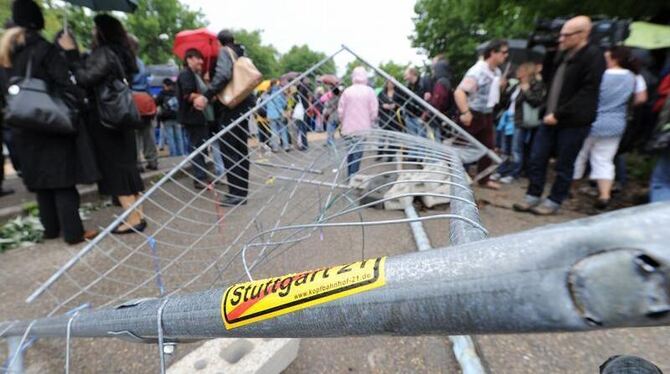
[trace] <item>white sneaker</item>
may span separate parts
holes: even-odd
[[[501,176],[501,174],[497,173],[492,174],[489,178],[491,180],[496,181],[500,180]]]
[[[514,182],[515,178],[511,176],[506,176],[499,179],[499,182],[505,184],[510,184]]]

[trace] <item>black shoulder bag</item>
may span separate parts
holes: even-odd
[[[76,132],[70,116],[70,110],[63,100],[48,89],[47,83],[43,80],[32,77],[32,55],[28,61],[24,77],[16,77],[10,80],[7,98],[7,104],[4,114],[4,121],[8,126],[19,129],[54,134],[72,134]]]
[[[96,102],[100,123],[107,128],[120,131],[140,129],[145,127],[133,99],[132,92],[126,79],[121,77],[125,77],[124,70],[116,55],[110,51],[106,51],[108,56],[115,64],[118,71],[118,75],[113,73],[113,77],[97,87],[95,91],[96,97]]]

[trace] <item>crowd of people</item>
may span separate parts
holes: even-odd
[[[79,195],[75,185],[97,183],[100,193],[114,197],[125,210],[133,209],[113,232],[118,235],[143,231],[147,226],[141,205],[135,204],[145,187],[140,174],[145,169],[158,170],[155,124],[160,126],[159,146],[166,145],[171,156],[180,156],[199,150],[192,159],[193,187],[202,190],[213,183],[205,158],[204,142],[237,120],[209,149],[218,179],[225,174],[228,192],[220,202],[224,207],[246,204],[249,191],[249,118],[243,115],[259,104],[255,117],[259,142],[273,152],[308,151],[308,131],[326,131],[326,145],[333,145],[338,129],[348,148],[347,170],[349,177],[360,170],[365,132],[374,127],[441,141],[446,134],[444,121],[430,112],[436,109],[485,146],[502,154],[504,161],[493,174],[491,157],[482,157],[477,164],[479,186],[495,190],[524,176],[529,179],[525,200],[514,205],[514,210],[542,215],[555,214],[570,194],[572,182],[587,175],[596,183],[598,192],[595,207],[603,210],[609,206],[615,177],[621,173],[622,161],[617,152],[635,107],[648,101],[647,87],[629,48],[614,45],[605,51],[588,42],[592,22],[582,15],[567,21],[560,32],[558,57],[551,81],[544,82],[541,61],[523,61],[502,71],[510,52],[506,40],[492,40],[457,85],[444,54],[433,58],[430,74],[422,76],[418,67],[408,66],[404,73],[404,89],[388,79],[377,94],[368,81],[368,71],[360,66],[353,69],[350,85],[335,79],[315,83],[308,77],[285,88],[286,80],[274,79],[266,91],[252,94],[231,109],[216,98],[233,78],[235,59],[245,55],[244,47],[237,43],[232,32],[224,29],[217,35],[221,48],[213,66],[206,70],[204,54],[196,48],[185,50],[183,66],[176,79],[166,78],[156,98],[148,94],[149,73],[139,55],[139,40],[126,32],[121,21],[105,13],[94,17],[94,39],[84,54],[70,33],[60,32],[52,43],[41,35],[45,20],[38,5],[31,0],[15,0],[12,6],[12,17],[0,42],[0,62],[4,88],[10,80],[31,74],[58,91],[75,114],[76,135],[48,135],[27,129],[3,128],[3,137],[12,157],[12,163],[28,189],[36,194],[45,238],[63,237],[70,244],[93,238],[98,233],[84,228],[78,213]],[[101,120],[99,90],[112,79],[128,81],[144,125],[129,131],[108,128]],[[670,157],[666,148],[653,174],[651,185],[652,202],[670,198]],[[397,149],[380,147],[377,157],[419,159],[419,153],[397,156]],[[543,198],[549,163],[554,158],[555,178],[548,197]],[[659,121],[668,121],[667,95],[661,95],[657,107]],[[0,187],[0,196],[13,193]]]

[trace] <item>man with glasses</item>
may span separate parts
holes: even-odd
[[[554,215],[568,196],[572,180],[575,160],[589,132],[591,123],[595,120],[601,79],[606,66],[602,51],[596,46],[588,43],[591,29],[591,20],[585,16],[578,16],[567,21],[562,28],[559,37],[559,46],[558,67],[551,83],[546,105],[545,116],[534,141],[529,164],[528,174],[530,182],[524,202],[514,204],[515,211],[531,212],[537,215]],[[541,198],[544,191],[547,168],[552,151],[555,150],[555,180],[548,198],[543,201]]]
[[[455,91],[454,96],[460,115],[460,120],[464,129],[489,149],[493,149],[495,145],[495,138],[493,122],[493,110],[500,98],[500,92],[507,85],[499,68],[506,60],[509,54],[508,42],[501,40],[492,40],[486,47],[483,54],[483,59],[479,61],[467,71],[463,79]],[[499,189],[501,185],[491,180],[487,174],[479,182],[480,186],[491,189]],[[478,164],[478,172],[486,171],[491,165],[490,157],[482,157]]]

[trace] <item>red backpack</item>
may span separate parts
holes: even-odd
[[[152,96],[145,92],[133,92],[133,99],[141,117],[154,117],[157,112],[157,107],[155,102]]]

